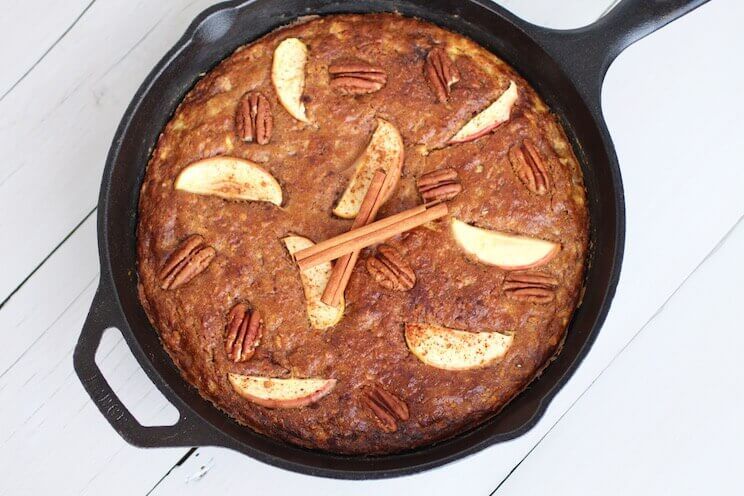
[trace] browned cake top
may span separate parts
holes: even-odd
[[[559,124],[526,81],[500,59],[468,39],[428,23],[391,14],[317,17],[276,31],[240,49],[203,77],[185,98],[161,136],[147,169],[139,205],[138,250],[141,300],[164,345],[188,382],[221,409],[258,432],[304,446],[345,453],[384,453],[423,445],[467,429],[498,411],[538,374],[559,348],[580,294],[588,232],[584,187],[578,163]],[[282,239],[295,234],[317,243],[350,230],[352,221],[333,214],[362,157],[375,156],[368,148],[372,134],[386,124],[401,134],[404,157],[399,181],[377,216],[378,220],[423,203],[417,184],[426,173],[452,169],[419,185],[426,198],[448,199],[449,215],[361,251],[335,322],[323,329],[313,328],[306,284],[329,267],[323,264],[305,281]],[[219,171],[222,182],[209,194],[195,194],[194,186],[175,188],[176,180],[186,167],[210,156],[248,160],[269,176],[243,179],[266,195],[258,201],[228,199],[240,193],[239,178]],[[293,65],[275,67],[290,84],[277,90],[271,78],[276,49],[286,39],[291,59],[303,45],[308,50],[300,99],[292,99]],[[517,97],[504,123],[475,139],[468,135],[467,122],[507,94],[512,81]],[[521,270],[508,267],[509,257],[527,257],[545,247],[546,241],[561,249]],[[285,379],[314,379],[306,382],[261,382],[229,374]],[[303,103],[308,123],[292,116]],[[324,308],[320,318],[333,320],[334,308]],[[434,193],[428,183],[452,186]],[[196,172],[191,181],[205,181]],[[464,231],[455,239],[458,223]]]

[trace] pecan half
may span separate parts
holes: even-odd
[[[549,191],[551,186],[550,176],[543,160],[535,146],[530,140],[525,139],[521,145],[512,147],[509,152],[509,158],[514,172],[524,185],[533,193],[539,195],[544,195]]]
[[[425,202],[436,201],[447,201],[452,199],[462,191],[462,187],[459,182],[457,172],[453,169],[448,168],[438,170],[422,175],[417,181],[417,187],[421,196]]]
[[[399,251],[390,245],[380,245],[377,250],[377,256],[369,258],[366,263],[367,270],[374,280],[387,289],[398,291],[407,291],[413,288],[416,282],[416,276],[414,271],[411,267],[403,258]]]
[[[513,298],[536,303],[548,303],[554,300],[555,296],[555,290],[559,283],[557,279],[549,275],[538,272],[513,272],[506,275],[503,287],[504,293]]]
[[[159,273],[159,278],[161,281],[161,288],[165,290],[170,290],[179,288],[187,283],[207,268],[216,254],[216,250],[210,246],[206,245],[202,236],[198,235],[192,235],[181,243],[178,247],[168,258]]]
[[[273,127],[273,119],[270,106],[267,98],[258,92],[249,92],[243,96],[238,105],[235,120],[237,135],[245,142],[255,142],[259,144],[268,144],[271,138]]]
[[[347,63],[335,63],[330,66],[328,70],[331,77],[330,85],[341,93],[347,95],[358,95],[372,93],[378,91],[386,84],[387,78],[386,72],[381,68],[372,65],[365,62],[349,62]]]
[[[450,95],[452,86],[460,80],[460,75],[459,71],[447,54],[445,50],[440,47],[435,47],[428,53],[424,68],[424,72],[432,90],[436,96],[439,102],[446,102]]]
[[[396,431],[398,421],[405,421],[409,419],[409,410],[407,404],[401,399],[377,385],[371,386],[363,386],[360,398],[360,403],[373,414],[381,428],[386,432],[391,433]]]
[[[229,358],[236,363],[248,361],[253,355],[260,341],[262,334],[262,324],[261,317],[258,311],[250,311],[246,304],[240,303],[235,305],[228,315],[225,331],[225,350]]]

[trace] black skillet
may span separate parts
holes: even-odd
[[[227,2],[211,7],[196,18],[184,35],[150,73],[133,98],[117,130],[105,165],[98,206],[98,234],[101,271],[99,286],[74,353],[75,370],[92,399],[115,430],[127,441],[140,447],[211,446],[228,447],[275,466],[318,476],[358,479],[392,477],[430,469],[525,433],[538,422],[553,397],[571,376],[592,345],[608,311],[618,280],[624,245],[624,196],[616,155],[600,109],[601,85],[608,66],[625,47],[708,0],[623,0],[608,14],[588,27],[564,31],[547,29],[529,24],[486,0],[256,0]],[[140,186],[152,147],[181,99],[201,75],[238,47],[302,16],[316,14],[393,11],[422,18],[472,38],[511,64],[531,83],[560,118],[581,163],[588,195],[591,220],[591,248],[583,301],[572,320],[562,352],[533,384],[498,414],[477,427],[440,443],[399,454],[376,457],[350,457],[303,449],[265,437],[239,425],[199,396],[183,379],[161,345],[138,300],[135,243],[136,214]],[[146,374],[180,413],[179,421],[173,426],[147,427],[140,425],[112,391],[93,359],[104,329],[118,327]]]

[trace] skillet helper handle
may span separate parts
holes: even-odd
[[[204,428],[193,419],[187,416],[181,411],[179,419],[173,426],[144,426],[140,424],[112,390],[95,361],[95,356],[105,329],[114,327],[121,329],[126,325],[118,307],[114,291],[109,282],[105,281],[103,275],[73,354],[74,369],[85,389],[99,410],[118,434],[130,444],[141,447],[176,447],[209,444],[203,434]]]
[[[608,68],[615,58],[628,46],[702,5],[710,0],[621,0],[612,10],[592,24],[577,29],[563,30],[543,29],[537,36],[543,46],[573,74],[581,88],[590,101],[599,102],[601,86]]]

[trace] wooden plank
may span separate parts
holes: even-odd
[[[97,285],[98,275],[94,218],[90,218],[0,311],[0,327],[4,332],[2,363],[0,367],[0,447],[0,464],[5,475],[0,486],[0,494],[39,494],[52,491],[56,494],[111,494],[144,494],[186,453],[187,449],[141,450],[127,445],[105,421],[82,387],[73,371],[72,352]],[[175,410],[154,387],[139,366],[117,331],[105,335],[99,353],[99,363],[115,390],[141,421],[149,425],[170,425],[178,418]]]
[[[3,69],[0,73],[0,99],[30,71],[34,68],[84,12],[93,0],[68,0],[61,2],[54,0],[39,0],[32,2],[20,0],[5,0],[2,5],[3,12],[0,18],[0,58],[3,62]]]
[[[106,154],[118,122],[135,90],[153,66],[181,35],[195,15],[214,2],[209,0],[197,0],[185,4],[176,0],[161,1],[143,0],[107,0],[94,3],[85,15],[56,46],[0,103],[0,147],[3,151],[3,159],[0,163],[0,230],[14,243],[0,243],[0,259],[14,262],[3,267],[3,276],[0,280],[0,302],[5,299],[95,205]],[[31,198],[35,207],[18,208],[29,204]]]
[[[744,247],[744,224],[743,220],[719,250],[707,260],[582,397],[576,405],[495,494],[500,495],[542,494],[547,487],[552,495],[599,494],[607,495],[654,494],[694,495],[705,494],[739,494],[741,490],[741,447],[744,442],[744,401],[740,393],[744,375],[741,365],[741,350],[744,346],[740,310],[744,295],[744,265],[740,262]]]

